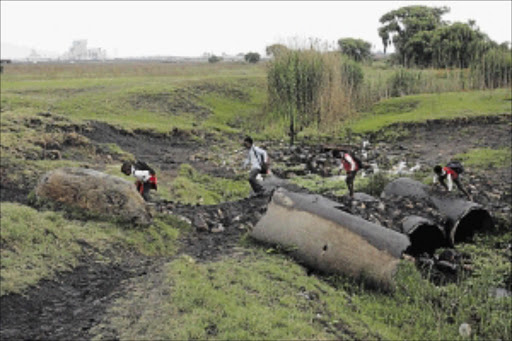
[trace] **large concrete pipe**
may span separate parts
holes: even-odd
[[[251,236],[256,239],[268,243],[281,245],[292,250],[292,254],[307,266],[328,273],[339,273],[348,275],[362,280],[385,290],[393,289],[393,277],[403,252],[409,247],[410,243],[407,236],[344,212],[337,208],[340,204],[318,195],[295,193],[279,188],[274,193],[268,206],[267,211],[251,232]]]
[[[437,207],[440,212],[448,218],[447,231],[446,231],[450,245],[472,239],[475,233],[475,232],[489,230],[494,227],[494,222],[489,212],[479,204],[461,199],[456,199],[437,197],[432,196],[431,198],[433,202]]]
[[[414,180],[407,178],[399,178],[386,186],[382,194],[383,198],[394,195],[413,198],[417,200],[427,200],[433,203],[439,212],[447,218],[447,223],[445,227],[449,245],[451,245],[472,238],[476,231],[485,230],[492,228],[494,224],[490,213],[482,206],[476,203],[457,198],[443,197],[441,195],[430,193],[428,186]]]
[[[446,240],[444,229],[440,226],[429,219],[415,215],[411,215],[404,218],[402,222],[401,231],[409,237],[411,244],[407,251],[407,253],[414,256],[419,255],[425,252],[432,255],[436,249],[445,246]]]

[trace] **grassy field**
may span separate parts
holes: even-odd
[[[505,286],[510,272],[509,253],[495,247],[512,239],[510,230],[478,238],[474,244],[462,244],[459,249],[473,254],[474,271],[445,286],[437,286],[404,261],[397,276],[398,289],[391,295],[373,291],[342,277],[313,274],[284,254],[243,239],[239,244],[240,256],[213,262],[197,262],[184,253],[167,263],[159,275],[159,281],[145,281],[143,277],[132,280],[130,292],[111,307],[108,320],[96,328],[97,338],[101,339],[102,328],[111,326],[120,332],[120,339],[346,339],[468,340],[511,339],[510,323],[511,299],[497,298],[489,293]],[[44,172],[62,166],[96,167],[118,176],[119,160],[135,157],[114,144],[95,145],[79,134],[48,129],[54,127],[72,127],[96,119],[129,130],[141,129],[168,133],[174,128],[188,131],[196,138],[209,132],[234,148],[239,144],[238,137],[248,133],[264,139],[285,139],[284,122],[276,122],[267,116],[265,65],[229,64],[113,63],[109,64],[27,65],[7,64],[1,77],[1,153],[2,182],[33,186]],[[42,279],[73,268],[83,252],[81,241],[95,246],[100,252],[115,247],[157,257],[174,257],[179,247],[178,238],[190,232],[189,226],[176,217],[156,215],[155,223],[145,231],[126,228],[108,221],[84,221],[69,218],[62,212],[45,211],[17,203],[1,202],[1,295],[22,292]],[[336,128],[340,138],[349,129],[356,133],[374,132],[396,122],[410,122],[511,112],[510,89],[490,91],[454,92],[424,94],[383,100],[355,119]],[[228,179],[202,173],[188,165],[182,165],[175,177],[161,176],[159,186],[170,189],[160,198],[193,204],[212,204],[246,197],[250,191],[244,175]],[[503,167],[510,163],[510,150],[475,149],[457,156],[470,166]],[[333,182],[317,176],[296,177],[295,182],[317,193],[346,194],[346,188],[342,181]],[[428,71],[432,89],[450,90],[456,76],[442,71]],[[372,194],[379,192],[383,179],[371,177],[356,180],[356,190]],[[41,159],[41,155],[51,143],[70,146],[59,160]],[[376,65],[366,70],[368,82],[381,83],[393,72]],[[474,331],[468,339],[459,335],[459,325],[469,323]],[[301,133],[300,138],[325,134],[310,128]]]
[[[360,114],[362,116],[347,126],[357,133],[364,133],[378,130],[396,122],[420,122],[435,119],[448,119],[456,117],[468,117],[511,112],[511,102],[512,96],[509,89],[499,89],[492,91],[476,91],[413,95],[385,100],[378,103],[372,108],[371,112]]]
[[[98,120],[129,129],[148,129],[164,132],[177,128],[186,130],[199,129],[232,131],[239,121],[243,121],[248,116],[261,115],[261,108],[265,101],[264,69],[261,65],[225,64],[212,66],[199,64],[183,65],[160,63],[136,64],[104,64],[66,65],[59,67],[50,65],[20,66],[15,65],[6,69],[1,79],[2,95],[2,119],[9,120],[14,112],[16,117],[35,114],[42,111],[48,111],[72,120]],[[204,108],[214,112],[210,115],[195,115]],[[184,90],[183,97],[181,92],[177,94],[176,89]],[[199,83],[204,88],[196,88]],[[236,94],[243,94],[237,99]]]

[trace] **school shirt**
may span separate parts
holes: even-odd
[[[257,169],[261,170],[261,156],[263,156],[262,160],[267,163],[268,158],[267,153],[266,151],[258,147],[254,146],[252,146],[249,150],[246,158],[243,164],[244,169],[249,163],[251,167],[251,171],[253,169]],[[257,153],[258,157],[256,155]]]
[[[138,180],[142,182],[147,182],[151,177],[151,175],[149,171],[147,170],[136,170],[134,166],[132,166],[131,169],[131,174]]]
[[[342,165],[346,172],[351,172],[357,170],[357,165],[356,163],[350,155],[351,154],[346,153],[344,154],[343,154],[341,159]]]

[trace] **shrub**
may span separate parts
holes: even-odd
[[[244,55],[245,62],[246,61],[250,63],[257,63],[260,59],[260,53],[250,52]]]
[[[208,60],[209,63],[216,63],[222,60],[222,58],[215,55],[213,55],[209,57]]]
[[[389,80],[389,89],[391,97],[399,97],[407,95],[414,94],[419,92],[418,88],[421,77],[421,73],[408,70],[401,68],[393,74]]]
[[[351,89],[357,90],[363,82],[364,76],[363,70],[359,64],[351,60],[348,60],[342,63],[342,81],[346,83],[344,84]]]

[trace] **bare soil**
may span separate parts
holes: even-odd
[[[215,139],[212,135],[203,135],[204,142],[198,142],[191,138],[193,133],[187,132],[175,129],[170,133],[166,134],[136,130],[132,133],[100,122],[90,122],[90,128],[82,134],[97,143],[112,143],[116,144],[124,150],[130,152],[137,158],[157,167],[163,171],[168,171],[175,175],[181,164],[186,163],[190,164],[199,171],[213,175],[221,175],[225,176],[230,173],[210,162],[191,158],[192,154],[199,154],[207,150],[209,145],[217,143]]]

